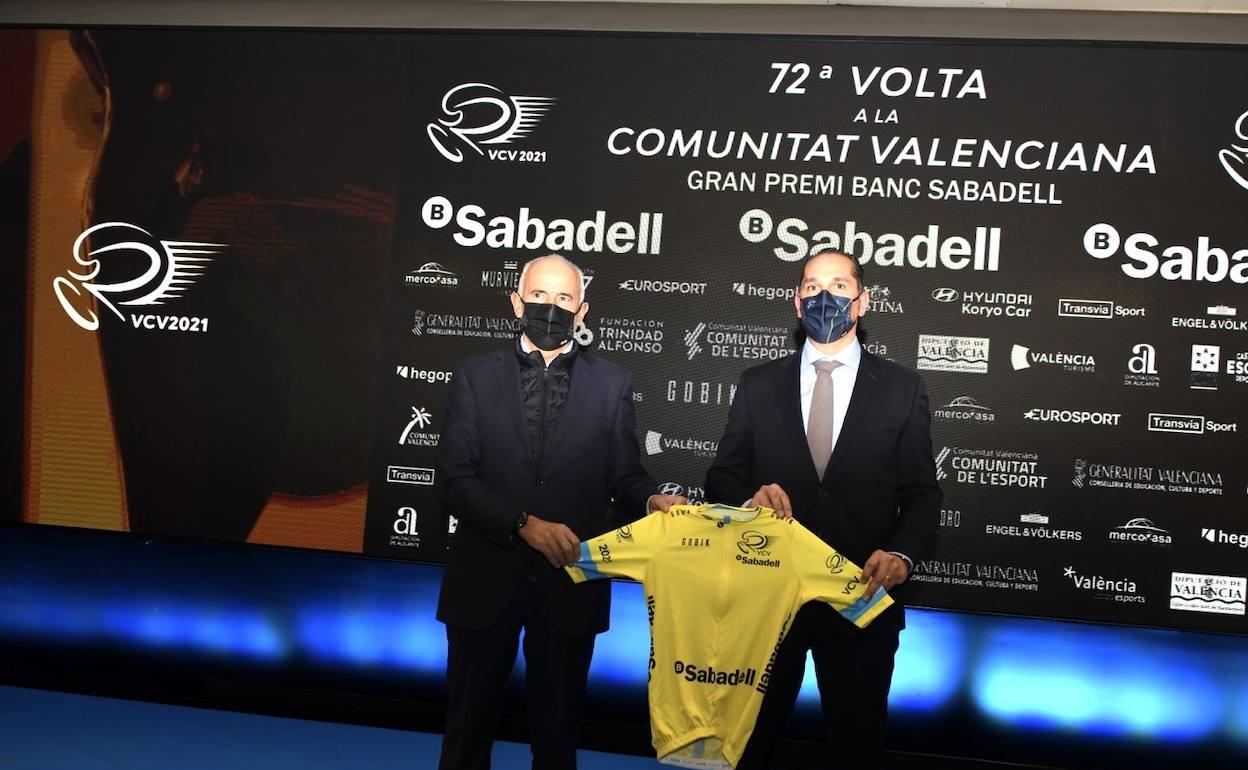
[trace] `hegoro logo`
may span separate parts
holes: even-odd
[[[433,383],[449,383],[453,375],[452,371],[422,369],[416,366],[400,365],[396,365],[396,374],[403,379],[408,379]]]
[[[459,282],[458,275],[446,269],[440,264],[436,262],[427,262],[405,275],[404,281],[407,286],[426,286],[433,285],[437,286],[456,287]]]
[[[1193,573],[1172,572],[1170,599],[1170,610],[1176,610],[1220,614],[1245,615],[1245,594],[1248,589],[1248,580],[1243,577],[1212,575]]]
[[[964,372],[986,374],[988,370],[990,342],[990,338],[972,337],[959,337],[940,335],[921,334],[918,341],[917,368],[921,370]]]
[[[1073,567],[1069,566],[1062,571],[1064,576],[1071,579],[1076,588],[1092,593],[1096,598],[1120,603],[1145,604],[1147,599],[1138,593],[1138,588],[1135,581],[1125,578],[1109,578],[1099,575],[1081,575]]]
[[[1245,165],[1245,161],[1248,157],[1248,146],[1243,146],[1232,143],[1230,148],[1221,149],[1218,154],[1219,160],[1227,175],[1238,185],[1248,191],[1248,166]],[[1234,125],[1235,134],[1241,142],[1248,143],[1248,110],[1239,116]]]
[[[547,220],[531,216],[529,207],[521,207],[515,216],[499,215],[489,216],[482,206],[472,203],[462,205],[457,209],[445,196],[435,195],[425,201],[421,210],[422,221],[430,228],[441,229],[454,222],[457,229],[451,237],[458,244],[465,247],[484,246],[497,249],[518,249],[589,253],[608,252],[618,254],[630,253],[658,255],[661,251],[663,214],[646,212],[640,214],[636,223],[621,221],[608,222],[606,210],[596,210],[593,218],[577,221],[565,218]]]
[[[741,296],[761,298],[767,300],[792,300],[796,293],[796,287],[757,286],[744,282],[734,282],[730,290]],[[872,311],[876,310],[872,302]]]
[[[1174,245],[1161,248],[1159,257],[1160,240],[1148,233],[1134,233],[1123,238],[1115,227],[1106,223],[1098,223],[1088,228],[1084,235],[1083,244],[1086,253],[1096,259],[1107,259],[1118,254],[1120,246],[1128,262],[1119,265],[1123,273],[1131,279],[1143,280],[1157,276],[1168,281],[1221,282],[1227,280],[1239,284],[1248,283],[1248,249],[1229,251],[1211,244],[1210,236],[1198,236],[1195,249],[1182,245]]]
[[[52,282],[53,290],[69,319],[86,331],[96,331],[99,326],[99,316],[91,308],[77,309],[73,300],[83,298],[83,290],[125,323],[127,316],[118,306],[134,307],[161,306],[167,301],[176,300],[201,277],[203,271],[226,244],[159,240],[143,228],[124,222],[105,222],[93,226],[82,232],[73,242],[72,255],[76,263],[87,269],[82,273],[67,271],[69,277],[57,276]],[[171,315],[135,314],[128,317],[134,328],[197,332],[208,332],[208,319]],[[103,267],[99,258],[111,254],[110,260],[126,260],[139,264],[146,263],[138,275],[110,283],[95,282]],[[83,249],[89,238],[96,245],[84,254]]]
[[[419,547],[421,544],[419,531],[417,527],[418,513],[414,507],[406,506],[398,509],[393,527],[393,532],[389,539],[389,545],[399,547]]]
[[[446,159],[457,163],[462,161],[464,157],[461,147],[466,146],[480,155],[486,155],[479,145],[496,145],[507,144],[527,136],[556,101],[554,97],[526,96],[508,96],[500,89],[489,84],[473,82],[456,86],[447,91],[440,102],[443,116],[427,124],[427,134],[432,144]],[[491,150],[488,155],[491,160],[525,160],[544,162],[546,153],[528,153],[531,157],[525,157],[515,151]]]
[[[1242,549],[1248,549],[1248,533],[1240,533],[1230,532],[1217,528],[1201,528],[1201,537],[1211,543],[1226,545],[1232,545]]]
[[[1036,569],[1022,566],[936,560],[924,560],[916,563],[914,572],[909,579],[913,581],[976,588],[1004,589],[1028,591],[1039,591],[1039,573]]]
[[[933,291],[931,295],[935,301],[943,303],[961,302],[960,308],[963,315],[983,317],[999,317],[1003,316],[1025,318],[1031,315],[1033,299],[1031,294],[1008,292],[962,291],[951,288],[943,287]]]
[[[802,260],[825,248],[844,250],[856,255],[861,264],[873,263],[881,266],[960,270],[967,268],[977,271],[995,271],[999,270],[1001,227],[976,227],[972,237],[953,236],[941,237],[940,225],[929,225],[925,233],[906,236],[895,233],[882,233],[877,236],[865,231],[859,231],[855,221],[846,221],[841,231],[817,230],[807,237],[811,227],[806,221],[796,217],[784,218],[776,226],[770,213],[761,209],[753,209],[744,213],[739,221],[739,231],[743,239],[751,243],[763,243],[774,235],[784,246],[775,247],[772,253],[779,259],[790,262]]]
[[[1130,348],[1133,355],[1127,360],[1127,372],[1124,376],[1123,384],[1127,386],[1140,387],[1160,387],[1160,379],[1157,374],[1156,361],[1156,349],[1151,344],[1139,343]]]
[[[933,411],[933,416],[938,419],[990,423],[995,421],[995,414],[991,408],[980,404],[973,397],[964,395],[955,398],[946,405]]]
[[[1121,413],[1099,412],[1092,412],[1080,410],[1052,409],[1044,408],[1032,408],[1023,413],[1024,418],[1031,421],[1071,424],[1086,424],[1102,426],[1118,426],[1121,418]]]
[[[1112,542],[1135,543],[1168,546],[1172,544],[1172,535],[1166,530],[1158,526],[1148,518],[1136,517],[1109,531],[1108,538]]]

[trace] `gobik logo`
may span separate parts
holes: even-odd
[[[427,124],[427,134],[434,147],[448,160],[458,163],[464,160],[462,148],[466,147],[492,160],[545,162],[545,151],[526,151],[482,150],[480,145],[503,145],[527,137],[555,102],[555,98],[536,96],[508,96],[500,89],[489,84],[474,82],[456,86],[447,91],[440,102],[443,116]]]

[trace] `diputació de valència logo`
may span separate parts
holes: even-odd
[[[182,331],[207,331],[207,318],[135,312],[124,313],[123,308],[159,307],[172,300],[176,300],[202,276],[204,270],[226,244],[161,240],[139,226],[123,222],[106,222],[89,227],[77,237],[72,248],[73,259],[84,269],[81,273],[70,269],[65,276],[57,276],[53,281],[53,289],[68,317],[84,330],[95,331],[99,326],[99,316],[89,305],[88,297],[92,297],[124,322],[129,321],[136,328]],[[128,275],[106,283],[99,280],[105,259],[121,261],[127,267],[135,265],[135,270],[124,270]]]
[[[546,151],[525,151],[493,149],[484,151],[481,146],[509,144],[528,135],[556,101],[554,97],[531,96],[510,96],[497,87],[484,83],[472,82],[456,86],[447,91],[440,102],[443,116],[427,124],[427,133],[433,145],[446,159],[458,163],[464,160],[463,145],[492,160],[546,162]]]

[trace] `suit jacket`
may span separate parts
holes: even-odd
[[[639,518],[658,484],[641,468],[635,430],[632,378],[625,369],[580,350],[572,369],[568,398],[553,437],[548,439],[544,458],[534,457],[525,420],[520,381],[520,365],[513,347],[468,358],[457,365],[452,379],[437,463],[436,488],[443,510],[459,519],[457,530],[451,538],[436,617],[444,623],[469,630],[486,630],[500,617],[521,580],[533,578],[546,593],[557,625],[568,635],[599,633],[608,628],[610,589],[608,584],[575,586],[564,571],[552,568],[543,556],[512,532],[521,511],[568,526],[582,542],[610,529],[610,504],[614,498]]]
[[[841,431],[823,478],[819,478],[809,452],[801,411],[799,373],[800,353],[745,370],[734,397],[727,425],[705,483],[708,500],[736,505],[750,498],[763,484],[778,483],[789,496],[796,518],[830,545],[861,566],[875,549],[901,552],[917,563],[934,549],[943,494],[937,482],[930,437],[930,410],[924,383],[917,373],[864,351]],[[896,600],[905,596],[905,584],[890,592]],[[905,624],[899,610],[895,623]]]

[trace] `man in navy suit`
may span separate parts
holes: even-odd
[[[942,493],[937,483],[931,444],[929,403],[924,384],[917,373],[864,351],[857,338],[859,320],[870,308],[860,262],[841,252],[825,249],[806,260],[795,303],[806,340],[797,354],[749,369],[742,376],[705,487],[708,500],[773,507],[782,516],[793,516],[841,553],[863,567],[863,578],[871,586],[888,589],[897,603],[861,632],[820,602],[800,608],[779,650],[755,729],[737,770],[770,770],[780,734],[796,700],[809,650],[814,660],[826,731],[832,752],[830,768],[877,768],[882,750],[893,661],[904,619],[905,582],[917,561],[931,553],[937,535]]]
[[[574,585],[561,567],[578,559],[580,543],[612,528],[608,515],[613,499],[636,518],[686,501],[680,497],[656,495],[657,484],[641,467],[635,431],[632,378],[626,370],[577,348],[571,337],[588,312],[580,269],[559,255],[549,255],[526,263],[510,304],[523,329],[512,347],[463,360],[454,371],[439,449],[437,491],[444,511],[459,518],[458,528],[451,541],[438,605],[438,619],[446,624],[448,644],[448,710],[440,770],[488,768],[506,679],[513,665],[523,627],[527,699],[534,769],[574,769],[583,699],[595,635],[608,629],[610,584]]]

